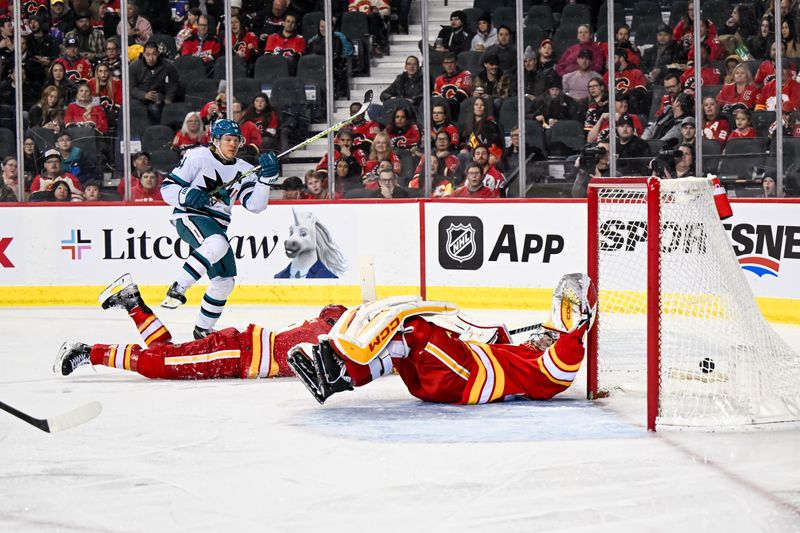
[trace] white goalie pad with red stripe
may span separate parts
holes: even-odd
[[[364,304],[346,311],[335,324],[327,335],[320,335],[319,341],[328,341],[338,354],[360,364],[367,365],[383,351],[397,332],[401,329],[405,320],[410,317],[418,315],[455,315],[459,310],[452,302],[427,301],[417,296],[396,296]]]

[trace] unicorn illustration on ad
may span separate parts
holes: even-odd
[[[292,208],[294,222],[289,229],[289,235],[284,244],[285,252],[292,262],[284,269],[273,276],[278,279],[299,278],[337,278],[347,270],[347,263],[341,251],[324,224],[311,212],[297,212]]]

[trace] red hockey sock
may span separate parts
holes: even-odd
[[[170,342],[172,338],[170,333],[167,329],[154,313],[150,312],[146,312],[140,307],[136,305],[128,314],[134,322],[145,344],[148,346],[155,343],[163,343]]]
[[[133,344],[108,345],[102,344],[95,344],[90,351],[90,360],[93,365],[104,366],[137,372],[137,367],[138,359],[143,350],[139,345]]]

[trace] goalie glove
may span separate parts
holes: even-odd
[[[592,327],[595,319],[597,298],[596,289],[588,276],[580,273],[574,273],[563,276],[555,288],[552,301],[551,316],[544,322],[542,327],[565,334],[572,333],[585,324],[588,324],[587,329]]]

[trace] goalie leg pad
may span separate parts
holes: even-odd
[[[402,332],[403,323],[410,317],[418,315],[429,315],[433,314],[452,315],[458,313],[458,308],[450,302],[425,301],[417,297],[404,296],[388,298],[363,305],[347,311],[337,322],[328,335],[319,336],[321,341],[327,341],[341,357],[362,365],[367,365],[382,353],[398,332]]]

